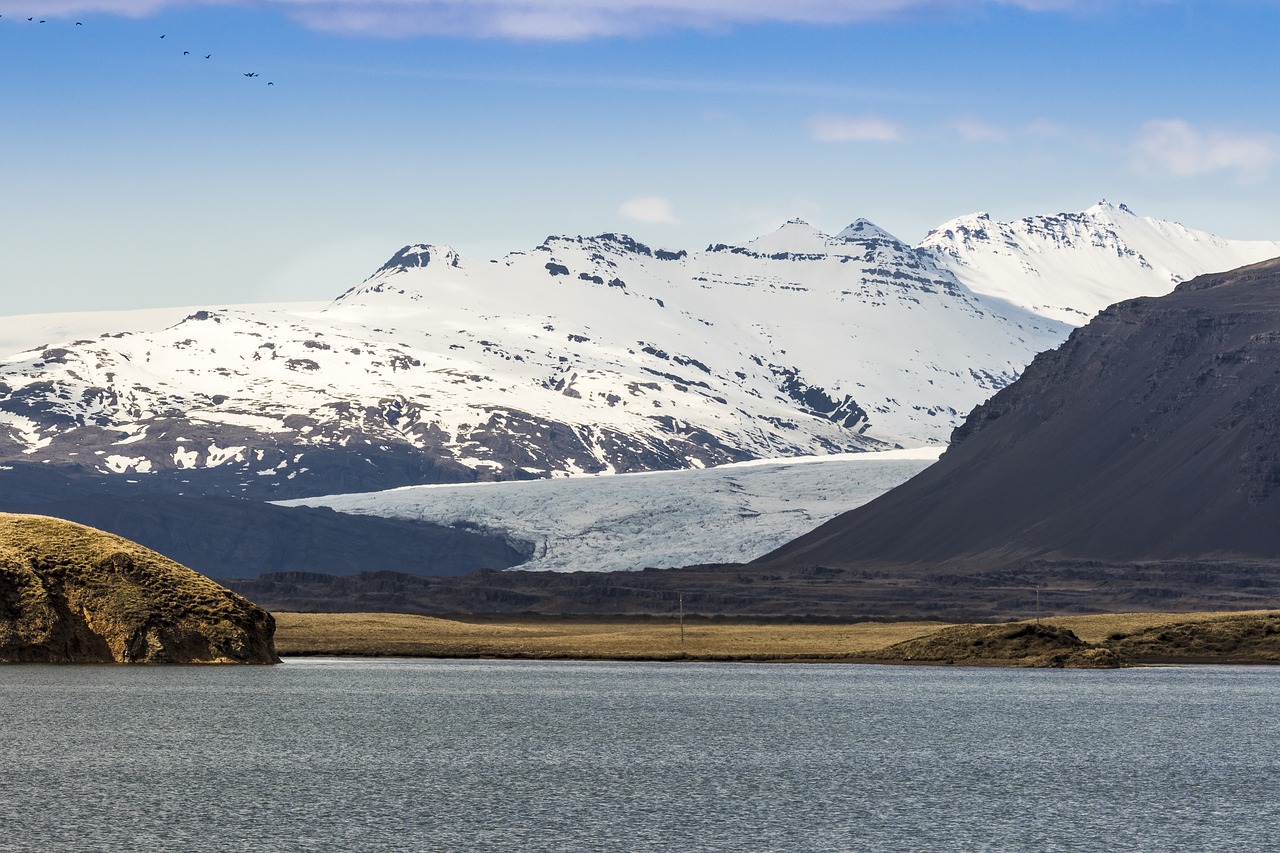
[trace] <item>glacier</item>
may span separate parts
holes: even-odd
[[[942,447],[734,463],[710,469],[592,476],[531,481],[405,487],[376,493],[338,495],[280,502],[284,505],[325,506],[340,512],[417,520],[496,535],[526,548],[531,556],[518,569],[549,571],[620,571],[751,561],[840,514],[868,502],[915,475],[937,459]]]

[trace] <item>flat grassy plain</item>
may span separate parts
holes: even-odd
[[[412,615],[372,613],[337,614],[277,612],[276,646],[281,655],[327,655],[524,658],[619,660],[816,660],[849,658],[937,631],[944,623],[927,622],[827,624],[754,622],[686,619],[682,645],[679,622],[665,619],[515,618],[510,617],[449,619]]]
[[[882,654],[893,645],[930,636],[951,625],[939,622],[799,623],[686,619],[682,643],[679,622],[673,619],[610,619],[530,617],[446,618],[380,613],[277,613],[276,647],[281,655],[394,656],[446,658],[507,658],[608,660],[817,661],[893,660],[893,653]],[[1280,619],[1280,611],[1141,613],[1046,617],[1042,623],[1068,629],[1087,644],[1103,644],[1180,625],[1193,631],[1200,625],[1234,623],[1260,624]],[[1179,650],[1170,648],[1162,659],[1178,659]],[[1232,660],[1264,660],[1253,655],[1236,656]]]

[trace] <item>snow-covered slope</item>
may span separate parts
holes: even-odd
[[[183,307],[71,312],[0,316],[0,363],[29,350],[97,338],[104,334],[155,332],[171,326],[199,310],[201,306]],[[318,310],[326,303],[255,304],[251,306],[224,306],[218,310],[248,309],[257,312],[293,312]]]
[[[657,250],[619,234],[548,238],[541,246],[488,262],[467,259],[446,246],[405,246],[371,277],[327,305],[197,309],[168,324],[158,314],[110,316],[96,333],[85,317],[0,320],[0,465],[33,462],[138,480],[141,489],[283,498],[416,484],[696,468],[746,460],[941,444],[969,410],[1012,381],[1036,353],[1060,344],[1071,327],[1114,299],[1168,291],[1182,278],[1280,253],[1280,243],[1231,242],[1104,204],[1082,212],[998,224],[982,214],[955,221],[912,248],[863,219],[831,237],[797,219],[745,245],[716,244],[696,252]]]
[[[702,467],[734,461],[942,443],[962,414],[1013,379],[1034,354],[1063,338],[1065,326],[969,291],[930,257],[862,221],[834,238],[796,220],[745,246],[717,245],[693,254],[652,249],[622,235],[548,239],[542,246],[484,264],[441,246],[407,246],[366,281],[319,311],[200,310],[164,330],[111,335],[24,352],[0,368],[0,457],[79,463],[101,472],[169,478],[176,487],[284,497],[406,484]]]
[[[944,224],[928,234],[920,246],[933,252],[938,261],[974,292],[1005,299],[1041,315],[1081,326],[1103,308],[1126,298],[1165,295],[1181,282],[1203,273],[1229,270],[1280,255],[1280,241],[1231,241],[1172,222],[1135,215],[1128,207],[1103,201],[1081,212],[1029,217],[1013,222],[995,221],[985,212],[965,216]]]
[[[533,557],[520,570],[581,571],[620,571],[751,560],[902,483],[935,461],[942,448],[932,448],[739,463],[698,471],[677,471],[533,481],[407,487],[383,492],[320,497],[283,503],[328,507],[348,513],[412,519],[476,529],[534,545]]]

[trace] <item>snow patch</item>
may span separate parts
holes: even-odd
[[[116,474],[121,474],[131,471],[138,473],[150,473],[152,469],[152,462],[145,457],[128,457],[120,455],[109,455],[102,459],[109,471]]]
[[[217,467],[229,461],[244,462],[243,452],[246,448],[242,446],[220,448],[212,441],[207,450],[207,455],[205,465],[206,469]]]
[[[179,445],[175,451],[172,458],[176,467],[180,469],[189,469],[194,468],[198,465],[200,453],[196,450],[187,450],[184,445]]]

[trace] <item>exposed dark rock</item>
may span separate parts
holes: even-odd
[[[984,566],[873,564],[853,567],[735,565],[604,573],[578,572],[481,571],[458,577],[437,578],[382,572],[343,577],[313,573],[269,574],[254,580],[222,580],[226,585],[274,610],[355,611],[364,610],[429,614],[533,613],[547,615],[672,615],[682,594],[686,613],[704,616],[744,616],[778,618],[877,619],[914,619],[958,622],[1027,619],[1041,612],[1067,614],[1149,611],[1173,612],[1280,608],[1280,574],[1257,562],[1119,563],[1041,561],[988,571]]]

